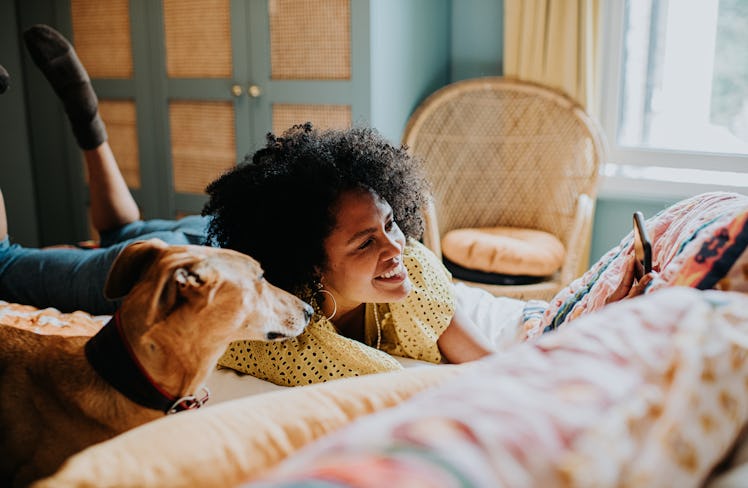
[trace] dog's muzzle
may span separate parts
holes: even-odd
[[[313,308],[309,304],[304,303],[303,311],[304,321],[304,328],[308,325],[310,321],[313,316],[314,312]],[[282,340],[292,336],[278,332],[268,332],[266,335],[266,339],[269,341],[273,341]]]

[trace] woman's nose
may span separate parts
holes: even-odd
[[[399,239],[394,236],[388,236],[384,252],[383,253],[386,259],[391,259],[401,254],[403,249],[403,242]]]

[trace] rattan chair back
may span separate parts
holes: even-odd
[[[581,260],[579,253],[589,252],[590,234],[579,244],[585,249],[569,249],[571,234],[575,231],[580,195],[586,195],[593,203],[605,151],[601,131],[579,105],[563,94],[536,84],[500,77],[486,77],[456,82],[441,89],[426,99],[411,117],[405,131],[403,142],[408,146],[411,153],[423,161],[432,184],[434,215],[427,219],[425,243],[440,255],[439,239],[448,231],[456,228],[506,226],[538,229],[554,234],[566,245],[569,259]],[[579,269],[567,270],[564,280],[572,279]]]

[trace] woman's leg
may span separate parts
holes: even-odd
[[[124,241],[99,249],[43,249],[25,248],[16,244],[11,244],[7,237],[0,240],[0,300],[31,305],[41,308],[54,307],[64,312],[83,310],[96,315],[113,313],[119,303],[108,300],[102,295],[109,269],[121,250],[133,241]],[[136,239],[158,238],[170,244],[181,245],[192,243],[186,233],[165,231],[147,234]]]
[[[8,236],[7,221],[2,193],[0,191],[0,300],[28,304],[43,308],[52,306],[64,311],[83,309],[99,314],[111,313],[115,304],[106,300],[101,292],[108,268],[118,251],[114,249],[88,251],[77,249],[63,249],[43,250],[28,248],[15,244],[11,244]]]
[[[7,236],[7,219],[2,192],[0,190],[0,241],[4,240]],[[8,73],[4,67],[0,64],[0,94],[6,91],[9,84],[10,77]]]
[[[133,240],[152,238],[158,238],[170,244],[200,244],[206,223],[205,218],[194,216],[177,221],[137,221],[105,233],[103,237],[112,240],[106,248],[88,250],[78,249],[41,249],[25,248],[17,244],[11,244],[8,233],[4,202],[0,191],[0,300],[28,304],[41,308],[54,307],[64,312],[84,310],[94,314],[112,314],[118,304],[105,298],[102,292],[109,269],[121,250]]]
[[[2,191],[0,189],[0,242],[7,238],[7,219]]]
[[[139,209],[127,186],[108,143],[104,142],[96,148],[89,150],[84,150],[84,158],[87,166],[89,178],[90,210],[92,223],[95,229],[100,232],[118,228],[130,223],[137,221],[140,217]]]
[[[160,221],[137,221],[106,233],[117,234],[109,246],[99,249],[86,250],[78,249],[39,249],[27,248],[11,243],[7,233],[7,223],[3,199],[0,191],[0,300],[27,304],[41,308],[54,307],[64,312],[84,310],[94,314],[112,314],[119,303],[105,299],[102,292],[109,269],[121,250],[133,240],[151,238],[158,238],[170,244],[198,244],[205,224],[202,217],[189,217],[178,222]]]
[[[98,100],[91,84],[89,76],[78,58],[73,46],[58,32],[46,25],[37,25],[24,32],[25,42],[33,60],[47,79],[62,102],[79,146],[83,150],[89,176],[90,202],[92,224],[97,231],[104,231],[117,228],[139,219],[139,210],[124,180],[107,140],[107,133],[98,111]]]
[[[0,94],[4,93],[7,89],[9,85],[10,77],[10,76],[5,68],[1,65],[0,66]]]

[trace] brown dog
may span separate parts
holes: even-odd
[[[54,472],[66,458],[86,447],[169,413],[201,405],[204,400],[196,397],[229,342],[235,340],[276,340],[295,336],[302,332],[312,313],[310,305],[264,281],[260,265],[248,256],[229,250],[196,246],[169,246],[158,240],[136,242],[125,249],[112,266],[105,288],[106,297],[125,297],[117,315],[92,338],[43,335],[11,327],[0,327],[0,486],[25,486],[34,480]]]

